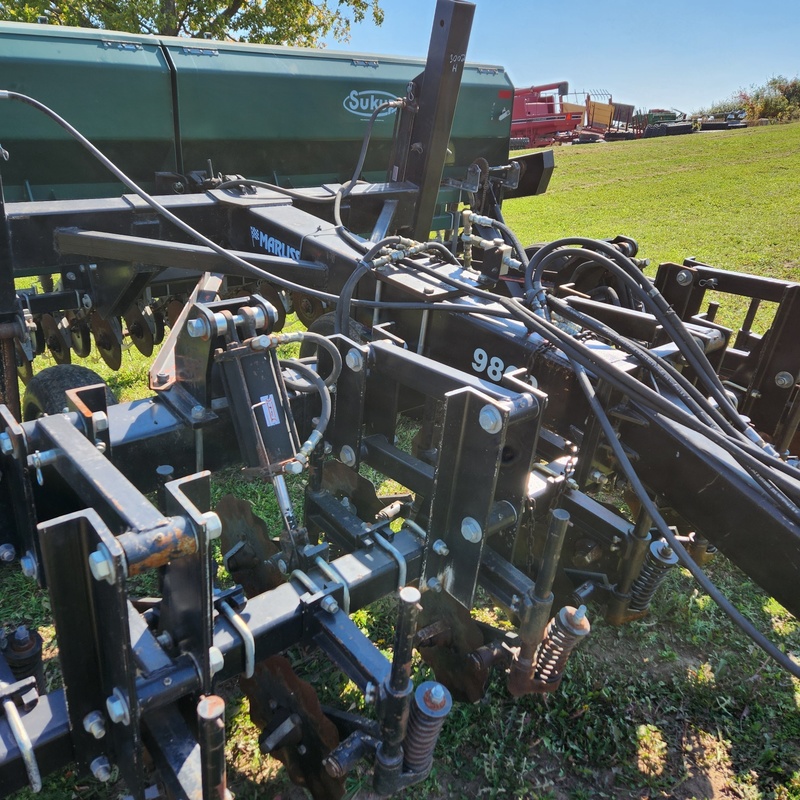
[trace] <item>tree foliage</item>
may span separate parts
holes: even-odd
[[[747,89],[740,89],[727,100],[715,103],[710,108],[696,113],[703,114],[719,115],[744,108],[748,120],[769,119],[775,121],[788,121],[800,119],[800,78],[789,79],[780,75],[772,78],[759,87],[754,85]]]
[[[206,0],[0,0],[0,19],[33,23],[43,16],[52,24],[99,28],[151,34],[214,38],[263,43],[315,46],[328,34],[346,42],[352,24],[360,22],[369,15],[377,25],[383,22],[383,12],[377,0]]]
[[[781,121],[800,119],[800,80],[796,77],[790,80],[781,75],[771,78],[764,86],[739,91],[740,106],[747,110],[747,118],[753,120],[766,118]]]

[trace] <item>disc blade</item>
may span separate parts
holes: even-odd
[[[90,328],[95,340],[95,344],[103,360],[111,369],[116,371],[120,368],[122,359],[122,349],[121,345],[122,339],[121,327],[118,320],[112,317],[108,320],[103,319],[98,313],[92,313],[90,320]]]
[[[41,318],[41,325],[46,345],[57,364],[67,364],[71,363],[71,350],[64,333],[55,317],[49,314],[43,314]]]
[[[142,355],[148,357],[152,354],[154,346],[154,332],[151,328],[141,310],[137,304],[133,304],[127,311],[124,316],[125,323],[127,328],[128,336]]]

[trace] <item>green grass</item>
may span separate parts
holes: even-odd
[[[638,240],[641,257],[650,258],[654,264],[694,256],[711,265],[787,279],[800,278],[800,250],[797,245],[800,198],[796,180],[800,170],[800,123],[625,142],[555,148],[555,171],[545,195],[510,201],[503,206],[506,219],[525,243],[552,240],[568,236],[609,237],[622,234]]]
[[[742,798],[746,800],[800,800],[800,682],[789,677],[746,640],[682,570],[672,572],[649,617],[618,630],[593,617],[593,633],[572,660],[559,693],[545,697],[510,698],[501,675],[492,679],[485,702],[455,707],[443,730],[432,774],[423,785],[404,792],[403,798],[526,798],[530,800],[593,800],[597,798]],[[640,241],[640,255],[657,263],[693,255],[717,266],[800,280],[800,124],[556,150],[556,169],[547,195],[506,203],[505,216],[526,243],[574,235],[602,237],[626,234]],[[247,701],[227,686],[229,779],[240,800],[296,797],[279,764],[258,753],[257,734],[248,718]],[[708,568],[714,579],[785,651],[799,652],[800,636],[797,620],[764,594],[722,557]],[[3,622],[33,621],[49,639],[47,676],[53,686],[59,681],[46,598],[14,569],[0,567],[0,604]],[[358,708],[360,699],[353,686],[321,662],[293,653],[300,674],[317,682],[323,701]],[[121,786],[110,791],[69,771],[50,778],[41,797],[51,800],[74,797],[117,797]],[[251,500],[258,513],[279,524],[269,491],[255,483],[242,483],[234,470],[215,478],[214,498],[232,489]],[[118,376],[91,362],[127,400],[140,393],[147,361],[127,350]],[[391,639],[394,606],[386,600],[357,613],[356,620],[383,650]],[[350,797],[369,787],[369,776],[360,771],[347,783]],[[504,621],[486,598],[477,612],[482,619]],[[414,680],[429,676],[426,666],[415,660]]]

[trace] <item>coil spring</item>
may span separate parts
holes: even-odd
[[[560,684],[568,658],[577,645],[592,629],[585,615],[586,607],[582,605],[577,609],[568,605],[561,609],[549,622],[535,656],[534,686],[540,690],[553,691]]]
[[[404,752],[404,766],[406,770],[416,773],[427,773],[432,764],[434,749],[443,723],[452,706],[452,699],[448,690],[440,684],[432,681],[423,682],[416,690],[412,702],[406,736],[403,744]]]
[[[639,575],[631,588],[631,598],[629,609],[636,612],[646,611],[649,607],[655,593],[666,577],[669,570],[678,563],[678,557],[664,540],[659,540],[651,544],[646,558]]]
[[[43,640],[40,634],[35,630],[29,630],[25,625],[19,625],[11,637],[5,637],[5,630],[0,638],[0,658],[4,658],[16,680],[21,680],[28,677],[35,677],[38,691],[43,695],[46,691],[43,661]]]

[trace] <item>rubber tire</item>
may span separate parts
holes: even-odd
[[[91,369],[76,364],[65,364],[49,367],[37,373],[26,386],[22,403],[22,421],[31,421],[45,414],[60,414],[67,405],[66,390],[99,384],[105,385],[107,405],[114,405],[118,402],[103,378]]]
[[[335,312],[328,312],[318,317],[311,325],[308,330],[313,333],[328,337],[335,333]],[[348,337],[357,343],[361,344],[366,341],[364,330],[356,321],[351,318],[349,324]],[[301,343],[299,354],[300,358],[312,357],[316,355],[317,347],[312,341],[305,341]]]

